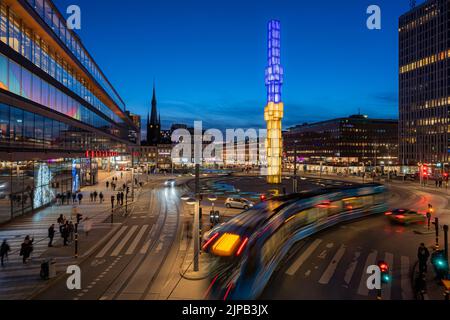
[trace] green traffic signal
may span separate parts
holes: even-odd
[[[391,280],[391,278],[389,274],[383,274],[382,277],[382,282],[385,283],[389,283]]]

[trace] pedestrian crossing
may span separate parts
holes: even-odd
[[[289,282],[299,279],[303,281],[310,281],[314,283],[318,286],[329,286],[333,291],[338,290],[344,292],[346,297],[365,299],[376,296],[376,292],[368,289],[367,282],[369,275],[365,272],[370,265],[375,265],[381,260],[385,261],[389,266],[389,270],[391,278],[390,282],[382,285],[382,300],[410,300],[414,298],[410,275],[413,262],[410,257],[403,255],[396,256],[394,253],[375,250],[365,249],[345,244],[328,243],[321,239],[314,239],[316,240],[306,242],[300,253],[290,261],[290,265],[287,265],[284,272]]]
[[[110,257],[116,257],[120,255],[128,255],[139,254],[144,255],[150,250],[152,245],[155,241],[155,224],[150,228],[149,224],[142,225],[122,226],[98,253],[95,257],[98,259]],[[159,242],[164,242],[164,235],[159,238]]]

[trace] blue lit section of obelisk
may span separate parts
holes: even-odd
[[[265,80],[267,89],[267,105],[265,108],[265,120],[267,123],[267,138],[266,143],[267,163],[268,167],[267,178],[268,183],[275,184],[281,183],[282,175],[282,122],[284,105],[281,98],[283,81],[283,69],[281,65],[280,55],[281,39],[281,34],[280,21],[273,20],[268,23],[268,66],[266,69],[266,76]]]

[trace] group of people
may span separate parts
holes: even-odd
[[[32,238],[28,235],[27,235],[24,240],[22,244],[20,249],[19,254],[22,258],[23,264],[27,263],[30,257],[33,250],[33,246],[34,238]],[[8,259],[8,255],[11,250],[11,249],[6,239],[4,239],[0,247],[0,253],[1,267],[4,267],[5,258]]]
[[[110,181],[106,181],[106,187],[108,190],[111,185],[112,190],[115,191],[117,187],[118,179],[118,177],[113,177],[111,183]],[[123,177],[123,173],[121,173],[121,178]]]
[[[436,188],[442,188],[444,186],[444,182],[445,182],[445,186],[448,186],[448,178],[446,178],[445,180],[443,176],[437,176],[435,180],[435,184]]]
[[[73,205],[74,204],[78,201],[79,204],[81,204],[83,198],[83,194],[81,193],[77,193],[69,191],[65,192],[56,194],[56,198],[57,204],[61,205],[65,205],[65,204],[69,205],[70,203],[71,200]]]
[[[97,202],[97,196],[99,199],[100,203],[103,203],[104,199],[104,196],[102,192],[99,193],[96,191],[90,193],[90,201],[93,202]]]
[[[63,241],[63,245],[66,246],[73,241],[74,233],[78,231],[78,227],[80,223],[83,219],[83,215],[77,212],[76,213],[76,221],[75,225],[72,221],[68,221],[62,214],[58,217],[57,222],[59,226],[59,232]],[[51,247],[53,246],[53,240],[56,232],[54,223],[49,227],[48,232],[49,242],[48,246]],[[88,221],[88,218],[84,219]]]

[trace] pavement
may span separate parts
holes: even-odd
[[[113,231],[116,226],[109,222],[110,212],[110,195],[117,193],[106,189],[105,183],[114,176],[118,177],[119,184],[130,180],[131,172],[123,173],[123,180],[119,172],[107,172],[99,171],[99,185],[86,187],[81,190],[84,196],[82,204],[58,205],[53,205],[35,213],[17,218],[8,223],[1,226],[0,231],[0,240],[6,239],[11,247],[11,251],[4,267],[0,267],[0,300],[14,300],[27,299],[47,287],[53,280],[42,280],[39,275],[42,262],[52,258],[56,265],[57,275],[65,273],[67,266],[75,264],[89,254],[93,248],[101,242],[103,238]],[[85,217],[91,218],[92,228],[88,235],[84,231],[84,222],[79,225],[79,238],[78,247],[79,257],[75,258],[74,241],[64,248],[58,229],[57,219],[61,213],[69,220],[75,220],[73,213],[73,205]],[[22,259],[19,255],[21,243],[27,235],[35,239],[33,245],[34,249],[30,259],[26,265],[22,264]],[[90,201],[89,194],[94,191],[102,192],[106,200],[102,203]],[[54,223],[56,231],[52,249],[48,247],[48,227]],[[117,216],[120,212],[116,212]]]

